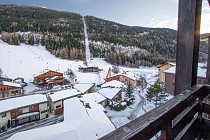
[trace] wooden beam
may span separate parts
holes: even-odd
[[[173,135],[173,129],[172,131],[171,129],[171,123],[174,118],[175,118],[186,108],[193,105],[198,97],[205,94],[205,90],[209,91],[207,88],[199,86],[195,86],[191,88],[191,91],[186,91],[182,94],[180,94],[175,97],[164,104],[163,104],[141,116],[114,131],[107,135],[99,139],[102,140],[108,140],[106,139],[112,140],[121,139],[119,140],[136,139],[140,139],[147,140],[154,136],[158,131],[162,130],[163,132],[162,138],[165,139],[174,139],[172,138],[177,136]],[[172,134],[171,136],[168,135]],[[169,130],[166,129],[169,128]]]
[[[209,84],[210,84],[210,36],[208,36],[208,57],[207,66],[206,79],[206,83]]]
[[[200,32],[201,18],[202,2],[202,0],[196,0],[196,6],[195,21],[194,36],[194,40],[193,55],[192,75],[192,79],[191,86],[193,86],[197,84],[197,70],[199,57],[199,53],[200,39]]]
[[[175,95],[177,95],[184,91],[188,89],[197,83],[197,70],[198,62],[200,33],[200,24],[201,12],[202,0],[179,0],[179,4],[178,25],[177,42],[176,63],[176,68],[175,89]]]
[[[203,129],[202,134],[202,139],[207,139],[208,140],[210,137],[210,130],[209,132],[210,128],[210,120],[204,119],[203,120],[203,127],[202,125]]]

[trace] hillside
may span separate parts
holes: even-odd
[[[109,54],[104,54],[107,59],[112,63],[116,63],[124,66],[126,59],[130,61],[130,66],[142,64],[147,65],[156,65],[162,63],[166,61],[175,59],[176,32],[175,30],[163,28],[164,29],[158,28],[132,27],[123,25],[113,22],[97,18],[89,16],[87,16],[86,19],[88,27],[89,38],[93,41],[95,41],[91,47],[95,46],[95,42],[104,42],[100,46],[107,49]],[[124,47],[131,48],[132,50],[132,56],[131,53],[124,52]],[[109,49],[105,46],[112,46]],[[118,58],[122,60],[114,60]],[[119,47],[121,49],[115,49]],[[114,55],[108,56],[111,54],[110,53]],[[111,57],[116,56],[118,57]],[[142,61],[145,60],[145,62]],[[100,47],[95,47],[98,48]]]
[[[2,39],[10,44],[17,45],[21,43],[24,43],[32,45],[40,43],[46,47],[50,52],[58,57],[69,59],[83,59],[84,49],[80,42],[83,40],[83,29],[82,16],[78,14],[66,12],[60,12],[53,10],[43,8],[35,7],[11,6],[0,6],[0,18],[1,16],[0,25],[0,31],[2,35]],[[13,34],[7,34],[11,32]]]
[[[51,53],[57,57],[72,60],[85,60],[84,34],[82,16],[78,14],[74,13],[57,11],[39,7],[27,7],[11,5],[7,6],[0,5],[0,27],[1,39],[6,42],[13,45],[19,45],[20,43],[24,43],[32,45],[41,44]],[[117,23],[105,20],[90,16],[85,16],[90,44],[90,50],[93,57],[102,57],[112,64],[133,67],[138,67],[142,65],[148,66],[161,64],[167,61],[175,61],[176,32],[175,30],[163,28],[155,28],[135,27],[127,26]],[[205,46],[203,50],[205,51]]]

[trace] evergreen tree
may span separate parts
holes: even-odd
[[[0,78],[2,76],[3,72],[1,68],[0,69]]]
[[[147,100],[154,103],[156,107],[160,104],[167,100],[166,97],[169,97],[167,96],[169,95],[165,94],[165,88],[163,84],[162,85],[158,79],[153,86],[152,84],[147,90],[147,94],[146,95]]]
[[[130,99],[134,98],[133,91],[133,87],[131,86],[130,79],[129,82],[126,92],[126,97],[128,97]]]

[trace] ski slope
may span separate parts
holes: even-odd
[[[78,72],[78,68],[79,66],[83,66],[83,62],[81,61],[71,61],[58,58],[48,52],[45,47],[40,45],[38,46],[33,46],[22,44],[20,46],[10,45],[0,40],[0,67],[2,70],[4,75],[8,77],[13,79],[17,77],[21,77],[25,79],[26,82],[30,82],[33,81],[33,75],[36,74],[45,69],[49,69],[51,70],[64,72],[65,71],[69,68],[73,70],[75,73],[77,77],[77,81],[83,83],[95,83],[97,84],[103,82],[103,78],[105,78],[106,73],[108,69],[108,68],[112,66],[104,61],[104,60],[96,58],[92,60],[91,60],[93,65],[97,66],[103,70],[100,74],[101,80],[98,75],[99,74],[91,73],[82,73]]]

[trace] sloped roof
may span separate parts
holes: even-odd
[[[197,76],[203,78],[207,77],[206,76],[206,68],[202,68],[198,66]],[[176,68],[176,66],[174,66],[164,71],[164,73],[166,73],[175,74]]]
[[[41,103],[43,102],[47,102],[47,99],[45,95],[40,94],[36,94],[34,95],[30,95],[18,97],[10,98],[2,100],[0,100],[0,112],[4,112],[14,109],[23,107],[28,106],[35,104]]]
[[[113,75],[110,77],[109,78],[117,76],[123,76],[128,78],[132,80],[137,80],[137,79],[134,74],[135,73],[130,72],[126,71],[128,72],[124,72],[119,74]]]
[[[53,92],[53,94],[49,94],[49,95],[52,100],[52,102],[54,102],[62,100],[73,97],[77,95],[78,95],[82,94],[75,89],[65,89],[67,90],[56,91],[58,92]]]
[[[92,103],[89,104],[90,108],[86,108],[83,104],[79,99],[75,97],[64,101],[64,121],[60,123],[44,127],[34,129],[17,133],[10,137],[9,139],[12,140],[20,139],[23,140],[32,140],[37,139],[42,140],[63,139],[67,139],[86,140],[95,140],[100,138],[114,130],[116,130],[114,126],[105,114],[103,108],[100,104]]]
[[[105,97],[111,100],[123,89],[120,88],[102,88],[97,92],[99,93]]]
[[[81,95],[83,96],[79,99],[85,102],[91,102],[100,103],[104,101],[105,99],[106,101],[106,98],[97,92],[93,93],[92,93]]]
[[[8,86],[16,87],[21,88],[21,85],[17,83],[10,82],[6,81],[2,81],[2,84]]]
[[[119,88],[125,86],[125,84],[121,82],[116,80],[111,80],[113,81],[107,82],[100,86],[104,88],[105,87],[112,87]]]
[[[78,83],[80,84],[75,84],[74,87],[76,89],[79,91],[83,94],[89,90],[90,88],[94,86],[94,84],[90,83]]]
[[[50,71],[61,73],[63,73],[61,71],[57,71],[46,69],[43,70],[33,75],[33,77],[37,77],[37,76],[41,75]]]
[[[169,64],[173,66],[175,66],[177,64],[172,62],[168,62],[166,63],[158,66],[158,68],[159,68],[167,64]]]

